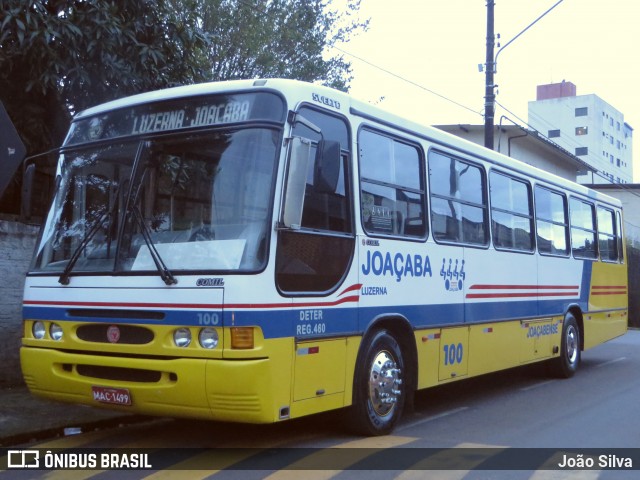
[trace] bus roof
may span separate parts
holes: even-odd
[[[204,83],[175,87],[129,96],[95,106],[78,113],[73,120],[78,120],[109,111],[154,102],[185,97],[220,93],[270,89],[281,92],[288,98],[296,103],[311,100],[313,94],[325,96],[339,102],[339,109],[332,109],[345,115],[350,114],[385,127],[429,141],[443,148],[484,161],[522,175],[539,180],[557,187],[619,208],[622,204],[618,199],[583,186],[575,182],[562,178],[516,159],[507,156],[433,127],[421,124],[355,98],[343,92],[323,86],[290,79],[251,79]]]

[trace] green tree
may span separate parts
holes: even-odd
[[[167,14],[170,3],[139,0],[0,0],[0,96],[31,152],[46,150],[60,143],[68,127],[71,114],[95,104],[134,93],[205,79],[197,52],[206,46],[206,37],[201,30],[189,27],[198,19],[185,13],[179,17]]]
[[[351,75],[351,66],[341,55],[327,56],[328,48],[338,43],[344,42],[356,31],[366,29],[368,22],[358,18],[360,0],[343,0],[341,10],[332,9],[331,1],[323,0],[199,0],[199,7],[203,28],[210,36],[209,48],[207,54],[213,80],[265,77],[284,77],[321,83],[347,91]]]
[[[340,56],[326,56],[328,47],[338,42],[345,42],[353,31],[366,28],[367,23],[357,19],[360,0],[339,0],[344,5],[340,11],[333,7],[330,0],[0,0],[0,97],[31,155],[60,146],[74,113],[94,105],[128,95],[178,85],[204,81],[262,77],[284,77],[318,82],[346,90],[350,80],[350,64]],[[16,178],[10,203],[17,204],[20,179]],[[0,208],[6,210],[6,197]]]

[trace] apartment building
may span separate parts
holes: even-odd
[[[633,128],[624,122],[624,114],[594,94],[577,95],[577,88],[572,82],[564,82],[537,86],[537,99],[528,103],[528,124],[562,148],[573,154],[592,167],[596,173],[584,171],[578,177],[578,183],[631,183],[633,178],[632,149]]]

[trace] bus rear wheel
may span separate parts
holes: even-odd
[[[560,356],[552,361],[551,367],[553,375],[562,378],[571,378],[575,373],[579,365],[581,356],[580,351],[580,332],[577,320],[572,313],[567,313],[564,320],[562,331],[560,351]]]
[[[363,357],[364,361],[360,362],[356,368],[356,378],[354,386],[354,403],[351,414],[351,421],[352,425],[358,433],[368,435],[384,435],[390,433],[401,416],[406,397],[404,379],[405,364],[401,349],[395,338],[387,330],[380,330],[374,334],[366,347]]]

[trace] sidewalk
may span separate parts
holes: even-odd
[[[112,427],[121,424],[126,424],[141,421],[144,417],[80,405],[62,403],[44,399],[37,397],[29,392],[26,386],[0,387],[0,447],[14,446],[30,442],[74,434],[95,429]]]

